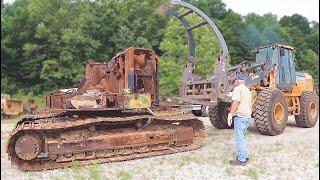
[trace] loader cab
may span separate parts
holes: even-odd
[[[273,66],[277,66],[276,75],[276,84],[277,88],[278,88],[285,91],[291,91],[296,82],[294,59],[293,52],[294,48],[290,46],[277,44],[276,45],[272,45],[258,48],[253,51],[254,57],[255,55],[256,62],[260,62],[266,60]]]

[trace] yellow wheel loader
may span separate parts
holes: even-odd
[[[208,115],[214,127],[221,129],[230,128],[227,124],[227,116],[230,105],[231,99],[229,95],[232,91],[234,87],[233,82],[236,76],[243,74],[247,87],[251,88],[254,123],[260,133],[267,135],[277,135],[283,132],[287,124],[288,116],[295,115],[296,124],[300,127],[304,127],[309,128],[315,126],[318,119],[319,110],[319,101],[315,91],[312,77],[309,74],[295,71],[293,49],[293,47],[281,44],[275,44],[257,48],[252,51],[255,62],[245,62],[230,68],[227,67],[230,58],[227,45],[220,31],[213,21],[204,13],[196,7],[188,3],[177,0],[172,0],[171,2],[160,7],[155,12],[159,14],[167,14],[175,17],[179,20],[186,31],[189,50],[189,56],[183,70],[183,78],[181,88],[181,99],[191,104],[193,114],[197,116]],[[209,78],[199,78],[200,76],[193,73],[196,65],[195,46],[193,31],[203,26],[208,26],[220,43],[220,53],[215,62],[215,73]],[[190,24],[186,18],[189,14],[194,14],[200,17],[201,21],[196,24]],[[177,10],[186,9],[182,14]]]

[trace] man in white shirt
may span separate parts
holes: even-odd
[[[232,165],[239,165],[244,166],[248,163],[249,159],[247,146],[245,137],[246,135],[247,130],[249,126],[249,120],[251,117],[252,110],[251,107],[251,94],[250,90],[246,87],[244,77],[242,76],[238,76],[235,80],[235,87],[232,93],[232,102],[230,112],[228,115],[228,123],[230,127],[232,123],[232,118],[234,118],[234,133],[237,149],[237,157],[235,160],[231,160],[230,163]]]

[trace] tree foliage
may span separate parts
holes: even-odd
[[[188,48],[186,33],[184,29],[181,25],[179,21],[175,19],[171,19],[168,23],[164,37],[160,45],[160,49],[165,52],[164,56],[160,59],[160,92],[164,94],[177,95],[179,91],[180,84],[182,79],[182,75],[183,67],[187,61],[189,53]],[[217,40],[214,36],[213,32],[207,27],[203,28],[194,30],[194,36],[196,48],[196,66],[195,73],[202,76],[211,76],[214,69],[214,63],[219,51],[219,45]],[[192,24],[197,24],[202,20],[197,17],[198,16],[192,15],[187,18],[188,22]]]
[[[12,4],[4,4],[1,0],[1,91],[12,94],[23,91],[27,94],[30,92],[38,94],[60,88],[67,88],[79,82],[83,75],[83,64],[86,60],[105,61],[110,59],[118,52],[130,46],[150,48],[162,57],[160,61],[160,77],[161,93],[166,94],[177,95],[181,81],[182,69],[188,57],[188,49],[185,32],[180,23],[176,19],[158,15],[154,13],[154,9],[167,2],[167,0],[146,0],[142,1],[134,0],[94,0],[57,0],[53,1],[41,0],[17,0]],[[251,49],[256,47],[274,43],[284,43],[296,47],[295,53],[297,70],[309,72],[314,78],[318,86],[319,68],[319,22],[310,22],[304,17],[298,14],[283,17],[278,21],[276,16],[270,13],[261,16],[253,13],[243,16],[231,10],[226,10],[225,4],[220,0],[186,0],[205,12],[218,26],[227,43],[231,60],[230,65],[239,63],[246,59],[253,60],[251,56]],[[212,76],[214,69],[214,61],[219,51],[219,43],[208,27],[195,30],[196,50],[196,73],[202,76]],[[192,15],[187,18],[194,25],[201,20]]]

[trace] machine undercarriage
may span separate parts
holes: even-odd
[[[170,112],[155,112],[159,115],[154,116],[144,112],[114,112],[111,117],[109,112],[92,112],[76,111],[76,113],[69,114],[65,112],[55,116],[44,116],[40,118],[36,115],[33,119],[29,116],[27,120],[22,119],[22,122],[17,124],[16,128],[12,131],[7,150],[11,162],[22,170],[39,170],[61,168],[71,166],[72,161],[77,161],[82,165],[87,164],[122,161],[134,159],[175,153],[194,150],[202,146],[204,139],[204,127],[202,122],[187,115]]]

